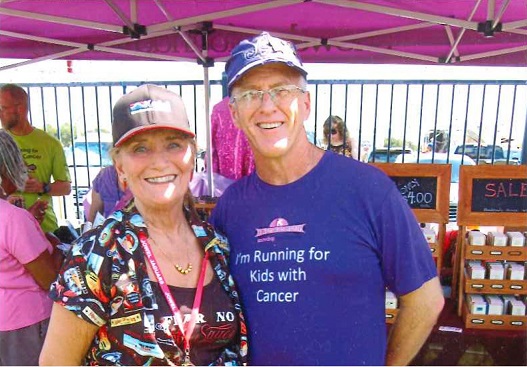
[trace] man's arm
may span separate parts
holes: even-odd
[[[67,181],[56,181],[49,184],[49,190],[47,193],[51,196],[66,196],[70,194],[71,190],[71,183]],[[29,178],[26,182],[24,192],[33,193],[44,193],[44,189],[45,183],[41,182],[34,178]]]
[[[386,365],[408,365],[418,352],[428,337],[433,328],[444,305],[444,299],[438,276],[424,283],[419,289],[400,297],[400,308],[395,322],[391,329],[388,341],[388,346],[386,358]]]

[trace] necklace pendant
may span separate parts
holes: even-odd
[[[192,271],[192,267],[193,268],[191,263],[188,263],[186,268],[182,268],[179,264],[175,264],[174,266],[175,268],[180,274],[185,275],[186,275]]]

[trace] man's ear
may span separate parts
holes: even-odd
[[[231,113],[232,120],[235,126],[239,129],[240,129],[238,122],[239,115],[236,107],[234,103],[232,103],[229,101],[228,105],[230,113]]]
[[[310,92],[308,91],[307,90],[304,94],[303,102],[305,110],[305,114],[304,121],[308,119],[310,114],[311,108],[311,103]]]

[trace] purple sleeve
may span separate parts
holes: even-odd
[[[437,270],[428,244],[413,213],[402,196],[393,188],[387,196],[377,220],[376,224],[379,230],[380,241],[382,248],[383,274],[388,288],[398,295],[404,295],[419,288],[424,283],[437,275]]]
[[[110,180],[111,180],[111,175],[113,174],[113,170],[114,169],[110,168],[114,166],[110,166],[102,169],[97,175],[92,182],[93,190],[99,193],[102,189],[105,184]]]

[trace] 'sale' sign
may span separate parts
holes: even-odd
[[[472,212],[493,212],[516,213],[527,213],[527,182],[525,179],[505,178],[486,178],[484,179],[474,179],[472,183],[472,201],[471,208]]]

